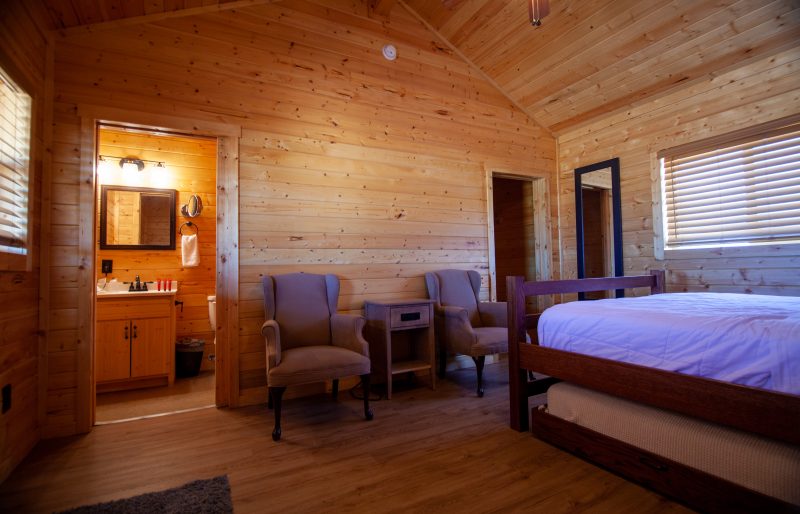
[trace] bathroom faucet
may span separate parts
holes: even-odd
[[[131,282],[130,286],[129,291],[147,291],[147,284],[146,282],[142,283],[140,280],[140,276],[136,274],[135,281]]]

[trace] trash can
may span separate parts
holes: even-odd
[[[178,340],[176,343],[175,361],[176,371],[176,377],[181,378],[197,376],[199,372],[202,361],[205,341],[201,339],[187,339]]]

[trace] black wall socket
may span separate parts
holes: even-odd
[[[107,274],[112,273],[113,269],[113,260],[102,260],[101,263],[101,272],[105,274]]]
[[[2,389],[2,414],[6,413],[11,407],[11,384],[6,384]]]

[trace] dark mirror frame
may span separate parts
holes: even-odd
[[[100,249],[109,250],[174,250],[176,238],[176,190],[172,189],[160,189],[140,187],[134,187],[111,185],[101,185],[100,228]],[[126,191],[146,193],[155,193],[169,196],[172,208],[170,210],[170,243],[162,245],[123,245],[107,244],[107,196],[109,190],[118,191]]]
[[[584,219],[582,189],[582,176],[588,173],[605,169],[610,169],[612,186],[611,190],[612,198],[613,251],[614,269],[614,276],[624,276],[622,245],[622,226],[620,188],[620,163],[618,157],[574,169],[575,187],[575,206],[576,228],[577,260],[577,271],[579,279],[585,278],[584,233]],[[615,297],[624,297],[624,290],[618,289]],[[579,292],[579,300],[584,300],[584,294]]]

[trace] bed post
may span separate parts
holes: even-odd
[[[520,368],[519,343],[526,340],[525,305],[525,298],[523,286],[524,276],[509,276],[506,278],[507,284],[508,336],[508,355],[510,423],[511,427],[518,431],[528,431],[529,425],[527,407],[528,403],[527,388],[527,371]]]
[[[665,270],[650,270],[650,275],[654,276],[654,285],[651,286],[650,290],[650,294],[657,294],[666,293],[665,274]]]

